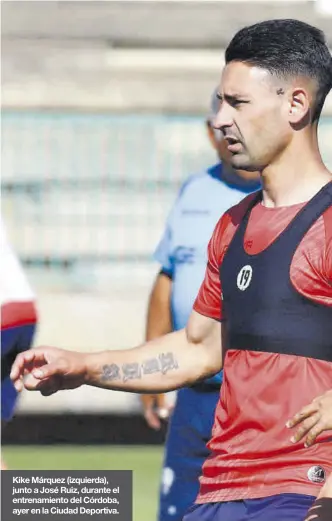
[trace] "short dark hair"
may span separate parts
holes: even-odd
[[[274,76],[284,78],[301,75],[315,80],[317,84],[316,100],[313,109],[313,121],[318,120],[324,104],[325,99],[332,86],[332,59],[323,32],[317,28],[303,22],[292,19],[275,19],[261,22],[241,29],[233,38],[226,49],[225,56],[226,64],[235,61],[243,62],[266,69]]]

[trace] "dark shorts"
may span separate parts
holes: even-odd
[[[316,498],[311,496],[296,494],[281,494],[260,499],[255,499],[217,503],[197,504],[191,507],[183,519],[183,521],[303,521]]]
[[[160,490],[159,511],[158,517],[159,521],[181,521],[188,509],[195,501],[199,488],[199,478],[201,474],[202,466],[209,453],[206,444],[210,440],[216,406],[220,393],[219,388],[211,386],[210,390],[199,388],[186,388],[179,391],[177,397],[176,405],[169,425],[166,443],[162,479]]]
[[[17,398],[17,393],[9,377],[12,364],[19,352],[24,351],[30,348],[32,343],[33,337],[35,332],[36,324],[23,325],[25,326],[12,327],[1,330],[1,364],[2,368],[1,381],[1,419],[5,421],[10,420],[13,414]]]

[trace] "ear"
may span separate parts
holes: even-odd
[[[310,113],[310,98],[309,94],[305,89],[301,88],[295,88],[291,92],[289,100],[289,115],[288,113],[289,120],[292,125],[297,125],[307,119],[307,118]]]
[[[214,149],[217,149],[217,144],[213,127],[212,126],[210,121],[208,120],[207,119],[206,124],[208,137],[210,142]]]

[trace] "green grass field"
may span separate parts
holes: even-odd
[[[134,492],[133,521],[156,521],[160,469],[162,464],[163,447],[129,446],[44,446],[3,446],[2,451],[2,456],[10,469],[27,470],[133,470],[133,488]]]

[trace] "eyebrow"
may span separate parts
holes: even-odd
[[[216,95],[217,99],[221,101],[224,99],[228,102],[232,102],[241,100],[242,101],[248,103],[249,101],[248,99],[244,99],[244,98],[248,98],[247,96],[235,93],[234,95],[226,94],[223,96],[218,92]]]

